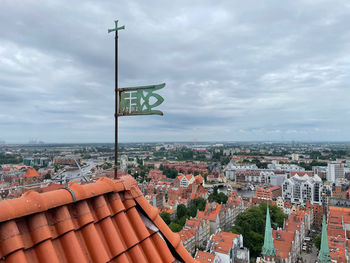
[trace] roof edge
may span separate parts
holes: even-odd
[[[56,207],[65,205],[73,202],[82,200],[110,192],[119,192],[137,185],[136,181],[130,176],[124,176],[118,180],[114,180],[104,177],[92,184],[80,185],[76,183],[70,183],[68,186],[70,190],[74,193],[76,200],[74,200],[71,193],[65,189],[62,189],[41,193],[31,190],[28,191],[18,198],[0,201],[0,211],[7,211],[0,214],[0,222],[2,222],[32,214],[45,211]]]

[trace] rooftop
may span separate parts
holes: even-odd
[[[182,245],[178,234],[172,232],[160,217],[158,209],[149,204],[138,188],[135,180],[129,176],[124,176],[117,180],[102,178],[95,183],[83,185],[72,183],[65,189],[56,190],[40,194],[34,191],[29,191],[19,198],[0,202],[0,259],[10,262],[125,262],[173,262],[177,260],[181,262],[194,262],[194,260]]]
[[[203,263],[214,262],[215,254],[207,253],[209,252],[204,252],[199,250],[195,258],[197,261],[198,262]]]
[[[35,169],[34,168],[30,168],[29,169],[28,168],[26,172],[22,177],[28,178],[31,177],[39,177],[39,175]]]

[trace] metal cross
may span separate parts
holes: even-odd
[[[115,28],[113,29],[108,29],[108,33],[120,30],[125,29],[125,26],[122,26],[118,28],[118,20],[115,20]]]
[[[129,94],[129,97],[125,99],[128,100],[129,100],[129,113],[133,112],[132,111],[133,106],[137,106],[137,104],[132,102],[135,98],[132,96],[134,92],[130,91],[131,92],[125,92]]]

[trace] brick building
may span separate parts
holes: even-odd
[[[275,200],[278,196],[282,196],[282,190],[281,186],[278,185],[274,186],[270,185],[266,185],[256,189],[256,197],[261,199],[270,200]]]

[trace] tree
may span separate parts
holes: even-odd
[[[181,228],[184,226],[186,222],[187,216],[182,216],[184,217],[178,218],[173,222],[181,226]]]
[[[189,216],[194,217],[196,216],[197,212],[197,207],[195,205],[191,205],[188,209],[188,211],[187,211]]]
[[[221,204],[226,204],[227,200],[228,200],[228,196],[222,192],[218,194],[217,197],[217,202]]]
[[[214,186],[214,190],[212,194],[209,195],[208,200],[210,202],[216,202],[220,204],[225,204],[227,202],[228,198],[229,197],[225,194],[221,192],[222,193],[218,193],[218,187],[216,186]]]
[[[174,169],[170,168],[166,168],[165,170],[164,168],[163,174],[167,176],[165,177],[172,178],[176,178],[178,175],[178,171]]]
[[[177,232],[181,231],[182,227],[180,225],[173,222],[174,223],[170,223],[169,227],[173,232]]]
[[[51,174],[49,173],[47,173],[44,178],[45,179],[51,179]]]
[[[177,212],[176,210],[177,214],[177,218],[182,218],[182,217],[187,215],[187,209],[185,205],[183,204],[181,204],[177,206]]]
[[[266,212],[267,203],[261,203],[260,205],[247,210],[247,211],[238,215],[235,222],[235,226],[231,227],[229,231],[234,233],[243,234],[244,245],[250,250],[252,257],[256,257],[260,255],[263,244],[265,228]],[[269,205],[270,214],[271,218],[271,224],[273,228],[281,227],[283,226],[283,222],[287,217],[280,208],[275,205]]]
[[[314,243],[316,247],[316,248],[320,250],[321,244],[321,235],[319,235],[315,238]]]
[[[226,165],[230,162],[230,158],[229,157],[225,157],[221,162],[221,165]]]
[[[169,225],[171,223],[171,219],[170,214],[164,211],[160,213],[161,218],[162,218],[167,225]]]
[[[190,207],[193,206],[197,207],[195,208],[201,211],[204,211],[205,209],[206,204],[206,200],[204,198],[200,197],[193,199],[190,201]]]

